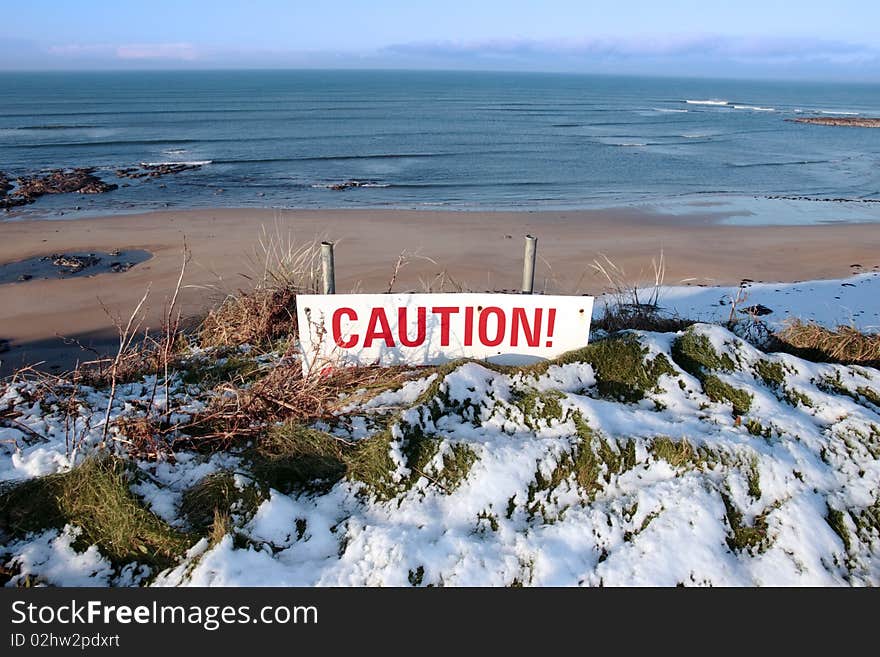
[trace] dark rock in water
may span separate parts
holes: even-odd
[[[0,339],[0,353],[2,353],[6,352],[10,350],[10,344],[9,340],[5,339]]]
[[[752,306],[746,307],[742,309],[742,312],[755,316],[765,316],[772,313],[772,309],[769,308],[761,304],[757,304]]]
[[[25,176],[16,179],[17,187],[9,194],[8,178],[6,184],[7,189],[0,198],[0,207],[8,208],[32,203],[38,198],[47,194],[58,194],[69,193],[92,194],[104,193],[116,189],[118,185],[106,183],[96,176],[93,168],[75,168],[73,169],[56,169],[42,175]]]
[[[0,197],[5,196],[6,192],[7,192],[13,188],[12,184],[9,182],[9,178],[7,176],[4,172],[0,171]]]
[[[352,179],[339,183],[329,185],[327,188],[334,191],[340,191],[373,185],[377,184],[376,181],[370,180],[356,180]]]
[[[143,163],[138,167],[128,167],[115,170],[117,177],[133,179],[156,178],[166,175],[180,173],[185,171],[198,170],[202,168],[203,164],[199,163]]]
[[[30,274],[24,273],[19,276],[18,280],[23,282],[26,281],[30,280],[34,277]]]
[[[110,271],[115,273],[119,273],[127,271],[134,266],[134,263],[128,262],[117,262],[111,262],[109,266]]]
[[[65,254],[53,254],[42,259],[45,260],[50,260],[54,266],[58,267],[71,272],[78,272],[89,267],[92,267],[100,262],[100,258],[92,254],[82,256]]]
[[[829,126],[855,127],[872,128],[880,128],[880,118],[856,117],[801,117],[797,118],[784,119],[788,122]]]

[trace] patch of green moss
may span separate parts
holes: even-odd
[[[715,402],[729,402],[733,407],[733,411],[734,415],[739,416],[745,415],[750,409],[753,396],[748,393],[722,381],[716,375],[710,375],[705,377],[702,383],[704,391],[709,399]]]
[[[477,514],[477,520],[478,528],[484,526],[484,524],[488,524],[489,528],[494,532],[498,531],[500,527],[498,517],[494,514],[486,510],[484,510]]]
[[[768,528],[766,518],[766,511],[756,517],[752,525],[746,525],[743,521],[743,515],[728,496],[722,493],[721,497],[724,504],[727,519],[730,529],[727,540],[728,545],[731,550],[738,551],[746,550],[750,553],[763,553],[769,545]]]
[[[415,571],[409,569],[408,576],[408,580],[412,587],[416,587],[421,586],[424,576],[424,567],[420,565]]]
[[[479,457],[471,447],[463,443],[452,443],[442,456],[442,467],[437,471],[429,466],[439,451],[444,438],[425,434],[420,425],[412,425],[401,421],[396,425],[401,434],[401,451],[410,474],[399,481],[394,481],[393,477],[396,467],[390,455],[391,443],[395,436],[391,429],[359,442],[346,460],[350,478],[365,483],[370,491],[380,499],[387,500],[404,491],[409,490],[422,476],[451,494],[464,480]]]
[[[785,380],[785,372],[781,363],[769,361],[761,358],[755,365],[755,370],[759,377],[763,380],[765,384],[771,387],[781,387]]]
[[[595,373],[598,393],[608,398],[628,402],[640,401],[649,391],[656,391],[659,387],[659,378],[664,374],[674,375],[675,371],[664,354],[658,354],[654,359],[645,359],[650,350],[640,343],[637,335],[630,333],[622,333],[593,343],[582,349],[565,354],[556,361],[561,364],[573,362],[584,362],[592,365]]]
[[[745,422],[745,426],[749,433],[758,437],[770,438],[772,431],[771,427],[764,427],[758,420],[751,418]]]
[[[724,371],[729,372],[735,370],[735,364],[727,354],[718,354],[714,349],[708,337],[696,332],[693,328],[689,328],[673,343],[671,354],[674,361],[683,369],[697,378],[702,379],[706,372],[717,371]]]
[[[857,533],[867,543],[871,543],[880,538],[880,497],[872,505],[863,509],[855,510],[851,510],[849,514],[855,525]]]
[[[542,392],[533,388],[519,389],[513,389],[510,402],[522,412],[525,424],[533,431],[538,430],[542,421],[548,425],[553,421],[561,421],[565,415],[560,402],[566,395],[557,390]]]
[[[814,407],[814,404],[811,398],[807,395],[801,392],[788,387],[783,388],[783,399],[792,406],[796,407],[800,404],[808,408]]]
[[[857,393],[863,397],[869,402],[875,406],[880,407],[880,395],[871,389],[867,387],[857,387]]]
[[[705,457],[692,446],[690,442],[685,439],[676,440],[663,436],[659,436],[652,440],[648,449],[652,456],[656,459],[665,461],[675,468],[682,468],[699,466],[705,462]]]
[[[757,462],[753,461],[746,474],[747,484],[747,490],[750,497],[756,501],[760,499],[762,494],[760,486],[760,474],[757,466]]]
[[[828,506],[825,520],[832,529],[841,539],[847,552],[851,550],[851,538],[845,522],[845,516],[843,512]]]

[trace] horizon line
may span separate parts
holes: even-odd
[[[549,75],[580,77],[605,77],[690,80],[715,80],[761,82],[782,82],[795,83],[812,82],[844,85],[851,84],[862,84],[871,85],[880,83],[880,79],[858,78],[842,80],[838,77],[811,77],[807,76],[775,77],[755,77],[719,74],[715,76],[700,74],[688,75],[684,74],[644,73],[627,72],[623,73],[613,73],[586,71],[456,68],[382,67],[300,67],[278,66],[238,67],[207,66],[188,68],[139,68],[42,68],[0,69],[0,74],[62,74],[95,73],[120,74],[133,73],[187,73],[224,72],[229,73],[252,72],[380,72],[486,74]]]

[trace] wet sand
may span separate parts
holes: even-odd
[[[144,249],[154,257],[128,271],[57,280],[38,280],[0,285],[0,339],[8,340],[12,349],[0,355],[2,375],[20,364],[40,360],[63,369],[95,355],[63,341],[57,336],[72,338],[99,351],[108,351],[116,337],[109,314],[127,318],[147,288],[151,288],[144,326],[157,328],[180,271],[184,238],[192,253],[180,299],[184,316],[197,316],[233,290],[250,287],[263,270],[259,243],[262,232],[301,244],[324,238],[336,242],[337,291],[386,292],[399,254],[405,250],[411,257],[398,275],[394,291],[423,290],[423,284],[444,270],[465,287],[476,291],[515,289],[520,283],[524,234],[531,233],[539,238],[536,289],[561,294],[602,293],[607,284],[589,265],[603,253],[624,269],[630,281],[653,282],[651,260],[664,251],[667,284],[732,284],[744,279],[785,282],[848,276],[856,263],[865,271],[880,265],[880,226],[873,224],[840,224],[766,227],[719,225],[719,214],[672,216],[625,209],[554,212],[443,212],[375,210],[300,210],[219,209],[215,210],[171,211],[67,221],[47,220],[0,223],[0,264],[60,252]]]

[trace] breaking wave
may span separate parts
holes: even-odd
[[[141,166],[157,167],[158,166],[184,165],[191,166],[203,166],[212,164],[213,160],[196,160],[192,161],[170,161],[148,162],[140,162]]]
[[[720,106],[725,106],[729,105],[729,102],[725,100],[708,99],[702,100],[689,99],[685,100],[685,104],[697,105]]]

